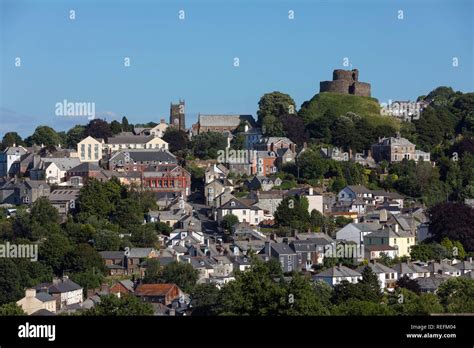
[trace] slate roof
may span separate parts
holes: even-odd
[[[129,156],[133,161],[138,162],[160,162],[177,163],[177,160],[175,156],[167,150],[162,149],[156,150],[157,149],[139,150],[135,150],[129,149],[131,150],[124,150],[116,152],[111,158],[110,161],[113,161],[115,157],[121,154]]]
[[[155,249],[151,248],[131,248],[129,251],[128,259],[129,258],[147,258],[150,253]]]
[[[401,274],[412,273],[427,273],[428,271],[424,268],[413,263],[400,263],[392,266],[393,269],[397,271],[397,273]]]
[[[452,278],[446,275],[432,275],[429,277],[419,277],[414,279],[418,284],[420,286],[420,290],[430,291],[434,291],[437,290],[440,285],[447,280]]]
[[[131,292],[134,292],[134,284],[131,280],[125,279],[126,280],[122,280],[118,282],[125,287],[125,288]]]
[[[291,244],[295,252],[314,252],[317,250],[316,245],[313,241],[309,240],[296,240],[298,241],[293,241]]]
[[[66,171],[72,168],[73,168],[81,163],[78,157],[72,157],[68,158],[41,158],[44,163],[44,169],[48,166],[52,163],[53,163],[61,170]]]
[[[34,316],[53,316],[56,314],[52,312],[45,309],[40,309],[29,315]]]
[[[36,295],[36,299],[40,300],[42,302],[54,301],[55,300],[52,296],[45,292],[37,292]]]
[[[151,140],[155,138],[155,136],[153,135],[147,136],[137,135],[133,135],[131,132],[129,136],[129,134],[123,135],[118,135],[111,137],[108,138],[107,143],[110,144],[145,144],[149,142]]]
[[[84,162],[68,170],[68,172],[83,172],[100,171],[100,166],[99,168],[98,164],[91,162]]]
[[[294,144],[289,138],[285,137],[266,137],[261,140],[260,144],[269,144],[276,143],[281,141],[285,142],[289,144]]]
[[[82,287],[76,283],[69,279],[64,278],[62,279],[58,279],[58,281],[56,284],[52,283],[42,283],[34,287],[34,289],[38,290],[47,289],[50,294],[58,293],[62,293],[74,291],[82,289]]]
[[[289,245],[285,243],[271,243],[270,246],[278,255],[291,255],[295,254],[295,250]]]
[[[400,228],[398,232],[396,232],[390,226],[389,228],[385,228],[371,233],[365,236],[367,237],[392,238],[413,237],[415,236],[409,232],[401,230]]]
[[[453,266],[458,270],[474,270],[474,262],[470,261],[463,261],[456,264]]]
[[[360,277],[361,275],[362,274],[357,271],[353,270],[345,266],[341,265],[342,266],[334,266],[313,276],[314,277]]]
[[[79,189],[57,189],[50,193],[51,194],[47,197],[51,202],[60,201],[67,201],[75,199],[79,196]]]
[[[232,198],[227,202],[220,206],[218,209],[247,209],[258,210],[258,207],[253,206],[249,206],[243,203],[239,200],[235,198]],[[232,203],[234,203],[233,207],[232,204]]]
[[[368,193],[372,193],[373,192],[364,186],[362,185],[348,185],[347,187],[352,191],[355,193],[360,194]]]
[[[430,273],[436,274],[440,271],[444,273],[447,272],[452,273],[456,273],[460,270],[444,262],[440,263],[434,262],[425,267]]]
[[[401,138],[392,137],[382,138],[378,145],[391,145],[410,146],[415,146],[415,145],[405,138],[399,137]]]
[[[104,259],[120,259],[124,258],[124,251],[102,251],[98,253],[100,254],[100,256]]]
[[[41,187],[39,186],[43,186],[43,188],[48,188],[49,186],[45,180],[34,180],[26,179],[23,183],[23,184],[28,186],[33,189],[37,189]]]
[[[209,127],[238,127],[242,120],[248,121],[251,125],[255,125],[255,121],[252,115],[233,115],[211,114],[199,114],[198,118],[200,126]]]
[[[381,273],[397,273],[397,271],[380,263],[369,263],[368,265],[364,265],[357,268],[356,271],[360,273],[364,272],[363,271],[366,267],[370,267],[374,273],[378,274]]]

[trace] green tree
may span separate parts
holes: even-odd
[[[300,316],[303,315],[307,316],[322,315],[329,315],[329,311],[320,300],[320,299],[313,286],[311,283],[310,279],[297,273],[294,273],[291,280],[285,288],[286,292],[286,299],[284,307],[281,311],[281,315],[296,315]]]
[[[232,214],[227,214],[223,219],[221,222],[221,227],[227,230],[230,230],[235,224],[239,223],[239,221],[238,217]]]
[[[59,223],[59,214],[57,209],[53,207],[47,197],[40,197],[32,204],[30,213],[31,217],[31,223],[37,223],[41,225],[46,225],[52,223]]]
[[[450,313],[474,313],[474,280],[461,277],[449,279],[441,284],[438,289],[437,294],[446,311]]]
[[[46,265],[50,266],[53,270],[56,275],[62,275],[62,272],[66,255],[72,250],[72,246],[68,238],[64,234],[60,233],[53,233],[44,241],[40,244],[39,249],[39,259]]]
[[[147,224],[145,225],[141,225],[137,226],[132,229],[132,235],[130,239],[134,246],[139,247],[155,247],[158,242],[158,236],[156,230],[152,224]]]
[[[280,117],[285,115],[292,114],[296,114],[296,104],[294,100],[287,94],[276,91],[264,94],[259,101],[259,109],[257,112],[258,120],[258,124],[262,126],[266,124],[271,126],[271,130],[266,127],[265,135],[273,136],[284,135],[282,134],[276,134],[273,132],[277,129],[282,129],[280,121]],[[271,125],[277,123],[280,125],[275,128],[275,127]],[[268,118],[273,122],[264,122]]]
[[[90,136],[94,138],[98,138],[103,139],[106,141],[111,135],[112,137],[112,132],[110,126],[105,120],[99,119],[93,119],[87,124],[85,128],[84,135],[85,137]]]
[[[199,284],[195,286],[191,295],[192,301],[193,310],[191,316],[212,316],[217,315],[218,311],[218,307],[219,289],[213,284]]]
[[[353,316],[385,316],[394,315],[394,312],[391,308],[384,304],[376,303],[370,301],[358,300],[354,299],[350,299],[334,307],[332,315]]]
[[[114,210],[115,210],[113,220],[115,222],[122,228],[133,228],[143,223],[144,219],[144,214],[138,201],[130,198],[120,200]]]
[[[153,315],[153,308],[150,304],[142,302],[139,298],[131,295],[126,295],[120,298],[114,295],[101,296],[101,302],[95,306],[83,312],[83,315],[88,316],[144,316]]]
[[[110,129],[113,135],[116,135],[122,132],[122,124],[116,120],[113,120],[110,124]]]
[[[65,264],[65,268],[73,272],[84,272],[88,270],[93,270],[99,272],[103,272],[104,270],[103,260],[99,253],[92,247],[88,244],[83,243],[78,245],[77,245],[66,254],[64,262]]]
[[[150,284],[161,283],[162,281],[162,267],[158,259],[147,259],[146,262],[147,265],[144,278],[143,281],[145,284]]]
[[[71,148],[75,149],[77,145],[81,140],[85,138],[84,134],[85,130],[85,127],[81,125],[77,125],[67,131],[66,136],[66,145],[70,148]]]
[[[14,145],[19,146],[24,146],[26,145],[19,134],[16,132],[6,132],[2,139],[1,145],[4,150],[6,147],[10,147]]]
[[[395,311],[397,315],[430,315],[434,313],[442,313],[443,309],[437,296],[433,294],[416,294],[416,293],[404,288],[395,289],[397,290],[388,296],[388,305]]]
[[[185,292],[191,292],[196,284],[198,277],[198,271],[194,269],[190,263],[184,262],[173,262],[164,267],[162,274],[163,281],[166,283],[173,283],[177,285]]]
[[[185,131],[179,129],[175,127],[168,127],[164,133],[162,139],[169,144],[169,151],[175,154],[179,153],[182,155],[184,151],[188,148],[189,144],[189,138]]]
[[[26,316],[26,314],[23,310],[22,307],[18,306],[15,302],[10,302],[0,306],[0,316]]]
[[[474,227],[472,223],[474,219],[474,209],[462,203],[446,202],[448,203],[441,203],[430,208],[428,212],[430,220],[429,231],[435,241],[439,242],[445,238],[445,237],[452,240],[457,240],[469,251],[474,250]]]
[[[366,300],[375,302],[379,302],[382,298],[382,294],[379,280],[377,274],[373,272],[372,267],[366,266],[361,273],[363,278],[357,283],[357,286],[361,287],[366,294]]]
[[[0,305],[2,305],[14,301],[16,301],[23,296],[23,289],[17,272],[17,268],[14,262],[10,259],[0,258]]]
[[[308,212],[308,202],[305,197],[296,195],[292,197],[286,197],[281,201],[274,214],[275,219],[279,226],[291,227],[297,229],[301,231],[307,230],[310,226],[310,216]]]
[[[119,250],[121,243],[121,239],[117,232],[109,230],[104,229],[102,230],[97,230],[94,240],[95,242],[94,246],[96,250],[101,251],[114,251]]]
[[[219,314],[224,315],[248,315],[257,316],[278,315],[283,307],[285,308],[287,299],[285,289],[280,286],[272,279],[268,267],[263,261],[253,258],[251,268],[243,272],[236,272],[234,281],[226,283],[222,288],[219,294]]]
[[[222,133],[214,132],[206,132],[200,134],[193,137],[191,141],[190,146],[195,156],[201,159],[217,159],[219,151],[224,151],[227,146],[227,140]]]
[[[31,144],[50,146],[57,146],[62,143],[61,138],[51,127],[45,126],[40,126],[35,129],[35,131],[33,134],[30,138]]]
[[[396,284],[398,288],[403,288],[415,293],[418,294],[421,292],[419,284],[415,280],[410,278],[406,275],[398,279]]]

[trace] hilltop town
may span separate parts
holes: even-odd
[[[199,114],[196,123],[186,127],[186,100],[170,104],[169,119],[159,117],[149,123],[130,124],[127,117],[109,122],[96,118],[62,133],[40,124],[32,135],[23,140],[14,129],[3,136],[0,160],[0,237],[4,247],[0,251],[0,315],[110,315],[110,308],[123,315],[378,315],[452,313],[474,313],[474,224],[474,94],[457,92],[443,86],[411,101],[396,101],[383,107],[371,94],[371,84],[359,82],[359,70],[334,70],[332,81],[322,81],[319,93],[298,107],[289,95],[276,91],[261,96],[256,114]],[[25,246],[37,248],[37,263],[21,255],[5,257],[8,248]]]

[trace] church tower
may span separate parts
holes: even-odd
[[[171,103],[170,106],[170,125],[176,127],[181,130],[185,131],[185,101],[180,99],[178,104],[175,104]]]

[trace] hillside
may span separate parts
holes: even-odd
[[[399,130],[400,125],[400,121],[394,118],[380,115],[380,106],[376,98],[340,94],[336,93],[324,92],[315,95],[312,99],[303,103],[300,110],[299,114],[307,124],[320,118],[328,111],[335,116],[344,115],[348,112],[353,112],[367,119],[371,125],[375,127],[381,125],[389,125]]]

